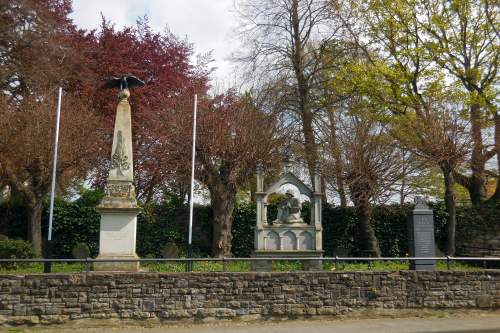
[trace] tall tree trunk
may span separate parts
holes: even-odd
[[[495,148],[497,159],[497,180],[495,192],[489,200],[490,203],[496,203],[500,202],[500,112],[497,112],[494,117],[495,123]]]
[[[329,113],[330,127],[330,143],[332,151],[332,154],[334,161],[333,167],[336,186],[340,201],[340,206],[343,208],[347,207],[347,198],[344,181],[342,175],[342,169],[343,169],[341,156],[340,155],[340,149],[338,143],[336,129],[336,123],[334,115],[334,111],[332,107]]]
[[[455,255],[455,245],[456,223],[456,208],[453,184],[454,186],[454,180],[452,171],[449,168],[443,167],[441,169],[443,173],[444,178],[445,192],[445,204],[446,210],[448,214],[447,221],[447,254],[451,256]]]
[[[42,233],[41,224],[43,209],[43,200],[39,200],[34,202],[30,202],[27,210],[28,214],[28,238],[31,242],[36,253],[39,257],[42,253]]]
[[[405,202],[406,197],[405,192],[406,185],[405,176],[403,176],[402,181],[400,188],[399,195],[400,193],[400,206],[403,206]]]
[[[485,169],[484,148],[482,136],[482,124],[481,109],[478,104],[473,104],[470,108],[472,138],[473,144],[471,158],[471,171],[472,173],[465,187],[467,188],[471,201],[474,206],[478,206],[485,198]]]
[[[340,205],[342,208],[346,208],[347,206],[347,197],[343,181],[340,174],[336,176],[337,184],[337,190],[339,195],[340,201]]]
[[[312,187],[315,188],[314,179],[314,173],[316,164],[318,160],[317,155],[317,149],[314,135],[313,124],[313,115],[311,110],[309,98],[310,86],[305,72],[304,59],[304,47],[301,36],[300,19],[298,5],[298,0],[292,0],[291,11],[291,20],[293,41],[292,60],[295,76],[297,82],[298,106],[301,117],[303,130],[304,139],[305,157],[310,176]]]
[[[230,256],[231,252],[232,230],[233,214],[235,206],[235,200],[236,194],[229,191],[220,184],[216,184],[210,190],[214,224],[213,225],[213,234],[212,255],[213,257],[224,256]]]
[[[305,143],[305,156],[307,164],[312,186],[312,188],[315,188],[314,179],[315,168],[318,161],[317,154],[317,149],[314,134],[313,125],[312,127],[313,117],[309,107],[305,104],[309,102],[304,101],[302,104],[302,115],[303,131]]]
[[[362,245],[363,249],[367,256],[372,257],[380,257],[381,255],[380,247],[373,228],[371,224],[371,209],[369,204],[359,204],[355,207],[356,209],[356,214],[358,218],[360,224],[361,230],[361,237]]]

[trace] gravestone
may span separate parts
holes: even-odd
[[[408,220],[409,238],[409,253],[410,257],[435,257],[434,221],[433,216],[433,211],[429,208],[421,197],[415,197],[415,207],[411,215]],[[436,261],[432,259],[423,259],[410,262],[410,269],[415,270],[435,270]]]
[[[174,242],[170,242],[166,243],[161,252],[164,259],[165,258],[171,259],[175,258],[178,258],[178,254],[179,250],[177,246]]]
[[[89,258],[90,254],[90,250],[87,244],[85,243],[78,243],[73,247],[72,252],[72,254],[73,258],[78,259],[84,259]]]

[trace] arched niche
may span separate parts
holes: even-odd
[[[293,185],[297,188],[300,194],[307,196],[310,200],[312,197],[312,190],[298,178],[294,174],[287,172],[275,183],[270,186],[266,191],[266,195],[264,197],[264,202],[267,202],[268,196],[273,193],[278,193],[281,187],[288,184]]]
[[[299,250],[312,250],[313,248],[313,238],[310,232],[306,231],[304,231],[299,234]]]
[[[280,239],[279,234],[273,231],[269,231],[267,235],[266,246],[265,245],[266,250],[280,250]]]
[[[282,242],[282,250],[296,250],[297,248],[297,240],[296,236],[293,232],[289,231],[288,231],[284,233],[281,240]]]

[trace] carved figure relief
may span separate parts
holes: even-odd
[[[299,199],[295,198],[291,189],[286,192],[287,199],[280,204],[278,208],[278,211],[276,223],[303,223],[303,219],[301,217],[301,204]]]
[[[111,163],[111,169],[117,169],[117,174],[120,176],[124,176],[122,170],[126,171],[130,168],[130,164],[128,161],[128,156],[125,155],[124,151],[123,142],[122,131],[118,131],[117,136],[117,143],[115,151],[112,156]]]

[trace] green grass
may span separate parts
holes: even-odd
[[[406,261],[375,261],[369,266],[367,262],[338,262],[338,269],[333,261],[323,262],[323,271],[390,271],[409,270],[409,263]],[[251,263],[248,261],[232,261],[226,262],[225,268],[223,262],[212,262],[208,261],[197,261],[193,263],[193,271],[198,272],[247,272],[251,271]],[[141,264],[141,267],[150,272],[186,272],[186,264],[178,262],[149,262]],[[19,264],[15,267],[0,267],[0,274],[18,274],[43,273],[43,263],[29,263],[25,264]],[[273,262],[272,270],[276,272],[286,272],[299,271],[303,270],[303,264],[298,261],[278,260]],[[52,273],[81,272],[85,271],[85,263],[52,263]],[[484,269],[480,266],[458,262],[451,265],[451,270],[462,271],[476,271]],[[446,261],[438,261],[436,265],[436,269],[442,271],[448,270]]]
[[[141,265],[146,268],[151,272],[184,272],[186,269],[186,263],[167,263],[163,262],[161,263],[151,263]],[[198,272],[211,272],[224,271],[224,264],[220,262],[201,261],[193,262],[193,271]],[[246,272],[251,271],[251,267],[250,262],[238,261],[233,262],[227,262],[225,270],[229,272]]]
[[[301,262],[297,261],[287,261],[282,260],[278,261],[273,261],[272,268],[273,271],[284,272],[296,271],[300,271],[303,270],[303,265]]]
[[[346,271],[364,271],[368,270],[377,271],[390,271],[409,270],[409,261],[373,261],[370,268],[368,262],[359,262],[355,263],[349,262],[339,262],[339,270]],[[477,271],[483,269],[482,267],[465,263],[457,262],[451,264],[451,270],[462,271]],[[436,270],[441,271],[447,271],[448,269],[446,261],[439,260],[436,264]],[[328,262],[323,264],[323,269],[329,271],[335,271],[335,262]]]
[[[369,270],[378,271],[391,271],[408,270],[410,265],[406,262],[402,262],[392,261],[391,262],[385,261],[375,261],[371,263],[371,267],[367,262],[339,262],[338,266],[339,266],[338,270],[349,271],[365,271]],[[334,262],[324,262],[323,265],[323,269],[329,271],[335,271],[336,267]]]
[[[338,271],[397,271],[410,269],[408,261],[375,261],[370,265],[366,262],[340,262]],[[151,263],[146,266],[151,272],[185,272],[185,264],[181,263]],[[286,272],[299,271],[303,270],[303,264],[298,261],[279,260],[273,262],[272,271],[279,272]],[[202,271],[209,272],[224,271],[223,263],[217,262],[202,261],[193,263],[193,271]],[[226,271],[231,272],[247,272],[251,271],[251,266],[250,262],[244,261],[236,261],[226,263]],[[463,271],[474,271],[481,270],[483,267],[461,263],[454,263],[451,267],[452,270]],[[335,263],[330,261],[323,263],[323,270],[328,271],[335,271]],[[447,265],[445,261],[437,261],[436,270],[444,271],[448,270]]]
[[[0,274],[14,274],[18,273],[22,274],[31,273],[43,273],[44,269],[44,263],[27,263],[25,264],[18,264],[14,267],[0,267]],[[85,271],[85,264],[81,263],[52,263],[51,268],[52,273],[80,272]]]
[[[462,271],[478,271],[484,269],[483,267],[466,263],[458,262],[454,262],[452,263],[451,264],[451,270]],[[437,262],[436,266],[437,270],[444,271],[448,270],[446,261],[442,260],[441,260]]]

